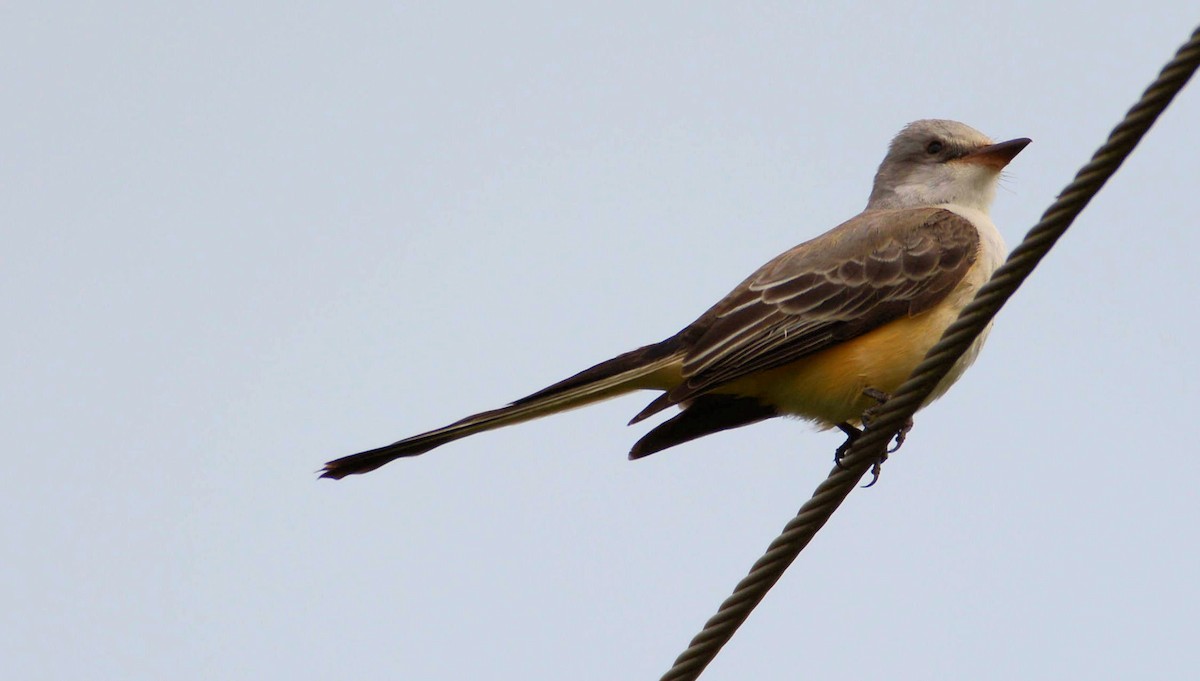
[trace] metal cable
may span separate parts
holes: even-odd
[[[683,681],[697,678],[838,507],[870,467],[882,457],[892,437],[913,414],[979,334],[1121,164],[1200,65],[1200,26],[1190,37],[1139,100],[1014,251],[945,333],[910,377],[879,410],[870,427],[853,444],[839,468],[835,468],[773,542],[666,673],[661,681]]]

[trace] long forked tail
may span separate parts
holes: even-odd
[[[386,446],[337,459],[326,464],[320,477],[338,479],[349,475],[369,472],[399,458],[418,455],[463,437],[526,421],[600,401],[642,388],[665,388],[664,381],[678,364],[679,355],[672,341],[668,341],[643,347],[608,360],[501,408],[476,414],[441,428],[407,438]]]

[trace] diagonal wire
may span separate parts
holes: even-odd
[[[899,390],[882,406],[864,434],[855,441],[842,462],[843,468],[835,468],[769,547],[661,679],[665,681],[684,681],[696,679],[834,512],[874,462],[880,460],[893,435],[908,420],[963,353],[1121,164],[1200,65],[1200,30],[1199,26],[1133,107],[1020,244],[955,321]]]

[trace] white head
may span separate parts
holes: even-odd
[[[877,172],[867,209],[904,208],[949,204],[974,208],[986,213],[993,199],[1001,170],[1031,141],[1025,137],[996,144],[980,132],[962,123],[948,120],[921,120],[908,124],[892,141],[887,154]]]

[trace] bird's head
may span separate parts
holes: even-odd
[[[946,204],[953,204],[988,212],[1002,170],[1031,140],[1024,137],[997,143],[971,127],[955,121],[930,119],[910,123],[895,136],[877,172],[867,209],[906,208]]]

